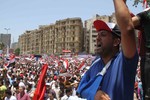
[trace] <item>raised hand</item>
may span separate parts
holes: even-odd
[[[100,90],[98,90],[95,96],[94,100],[111,100],[109,96],[104,92]]]

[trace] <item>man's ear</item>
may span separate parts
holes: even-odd
[[[118,46],[119,45],[121,41],[120,38],[115,38],[113,44],[113,46]]]

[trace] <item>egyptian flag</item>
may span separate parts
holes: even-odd
[[[15,54],[11,54],[10,53],[9,58],[10,63],[14,63],[15,61]]]
[[[86,61],[82,61],[79,66],[78,69],[78,70],[82,70],[86,67],[85,62]]]
[[[68,70],[69,64],[69,63],[67,59],[66,58],[63,62],[63,64],[66,70],[67,68]]]
[[[143,6],[144,8],[148,8],[149,7],[148,4],[147,0],[143,0]]]
[[[46,88],[45,80],[45,76],[47,71],[48,65],[46,64],[45,63],[42,67],[42,69],[38,83],[34,94],[33,100],[44,100],[44,96]]]
[[[3,65],[4,69],[8,69],[9,63],[8,61],[7,63],[6,63]]]

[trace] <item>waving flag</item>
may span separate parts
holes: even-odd
[[[10,64],[11,63],[15,62],[15,54],[10,54],[9,57]]]
[[[9,62],[6,63],[2,66],[6,69],[8,69],[9,63]]]
[[[33,100],[44,100],[44,96],[46,88],[45,80],[45,76],[47,71],[48,65],[46,64],[42,66],[42,72],[41,72],[39,80],[34,94]]]
[[[68,60],[64,60],[63,63],[64,66],[67,70],[69,66],[69,64]]]
[[[149,7],[147,1],[148,0],[143,0],[143,5],[144,9]]]
[[[78,69],[78,70],[82,70],[86,67],[85,62],[86,61],[82,61],[79,66]]]

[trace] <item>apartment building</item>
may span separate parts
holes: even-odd
[[[70,51],[75,53],[80,52],[83,50],[83,24],[81,18],[66,18],[68,19],[59,20],[54,23],[56,24],[45,25],[41,25],[40,24],[39,29],[31,30],[32,31],[27,31],[23,34],[19,36],[19,40],[18,41],[20,48],[21,54],[45,54],[43,53],[50,54],[61,54],[63,53],[62,50],[70,50]]]
[[[19,47],[18,44],[18,42],[15,42],[11,44],[11,49],[15,50],[16,49]]]
[[[64,50],[71,50],[71,52],[77,53],[82,52],[83,48],[83,24],[81,19],[79,18],[70,18],[66,19],[57,21],[56,22],[55,30],[56,28],[55,34],[56,32],[55,37],[56,37],[55,40],[55,53],[61,53],[63,49]]]
[[[8,46],[10,49],[11,39],[11,34],[0,34],[0,41],[2,44],[3,42],[6,48]]]

